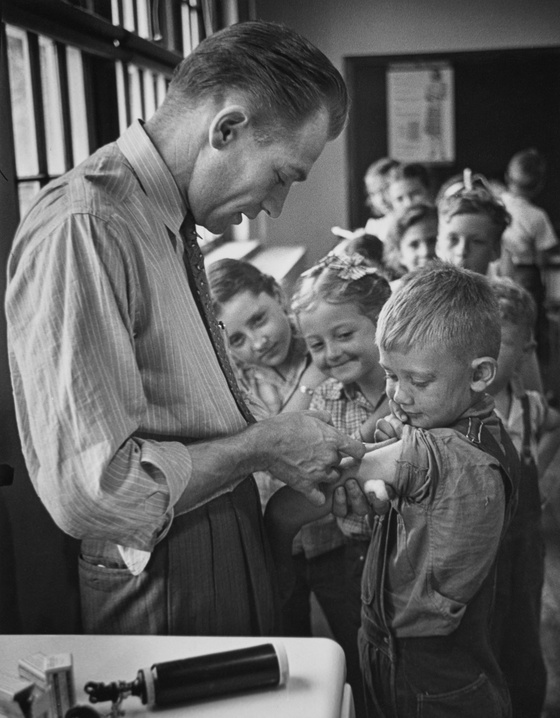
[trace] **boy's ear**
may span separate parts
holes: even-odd
[[[249,121],[249,117],[246,108],[241,105],[228,105],[217,113],[212,120],[209,129],[209,142],[211,147],[218,150],[223,148],[239,137],[240,132],[246,129]]]
[[[472,374],[471,383],[471,390],[478,393],[485,392],[487,388],[495,378],[497,370],[497,360],[491,357],[485,357],[475,358],[471,363]]]

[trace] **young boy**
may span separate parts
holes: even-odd
[[[535,303],[529,293],[510,278],[496,278],[490,282],[499,305],[502,335],[497,374],[489,389],[496,402],[496,412],[502,421],[521,457],[523,472],[520,483],[518,507],[501,548],[498,569],[495,618],[493,628],[497,656],[508,683],[515,718],[539,718],[543,707],[546,685],[546,673],[540,641],[541,598],[544,579],[544,541],[541,528],[541,500],[537,467],[538,441],[543,432],[558,428],[560,416],[554,409],[549,409],[543,395],[534,391],[525,391],[518,377],[518,373],[527,355],[534,347],[533,332],[536,315]]]
[[[379,317],[376,336],[389,397],[409,417],[403,426],[393,415],[384,424],[393,439],[366,454],[360,465],[350,461],[340,478],[356,477],[368,493],[370,480],[375,480],[376,492],[382,479],[392,500],[388,513],[375,519],[362,585],[361,663],[371,715],[381,717],[424,715],[464,717],[509,716],[508,690],[490,645],[489,625],[493,596],[496,555],[516,499],[519,466],[517,454],[493,410],[494,402],[485,392],[495,376],[501,329],[496,301],[486,279],[445,263],[413,273],[384,306]],[[296,520],[308,520],[302,503],[294,492],[281,490],[270,504],[265,518],[277,553],[286,543],[286,535],[294,531]]]
[[[465,170],[465,180],[451,183],[438,199],[437,204],[439,221],[437,246],[436,250],[439,257],[456,265],[481,274],[487,274],[491,263],[497,261],[501,255],[502,236],[510,220],[509,214],[502,203],[476,175],[473,179],[469,170]]]
[[[548,215],[543,209],[534,204],[533,200],[541,193],[546,179],[546,163],[544,158],[534,147],[517,152],[509,162],[505,177],[507,190],[500,196],[512,218],[511,223],[504,233],[503,238],[504,253],[510,260],[502,273],[510,276],[529,291],[535,300],[537,308],[537,316],[535,330],[537,341],[537,352],[542,359],[547,359],[549,354],[548,321],[545,308],[546,291],[541,272],[549,254],[558,246],[558,238]]]
[[[510,221],[510,216],[504,205],[490,189],[485,178],[480,175],[472,175],[471,170],[465,169],[461,177],[451,179],[440,191],[437,198],[438,220],[438,233],[436,251],[438,257],[457,266],[487,276],[494,276],[497,271],[497,263],[502,253],[502,236]],[[526,388],[542,391],[543,387],[535,349],[528,354],[523,369],[523,380]]]

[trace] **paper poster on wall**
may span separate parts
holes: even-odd
[[[391,64],[387,70],[388,152],[389,156],[403,162],[438,163],[453,163],[455,159],[454,102],[453,70],[448,63],[435,62],[419,64]]]

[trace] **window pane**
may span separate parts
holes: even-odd
[[[41,77],[42,93],[45,121],[47,160],[48,171],[50,175],[62,174],[67,170],[64,155],[63,124],[61,105],[61,98],[58,68],[58,61],[55,44],[52,40],[39,36],[39,42],[41,65]]]
[[[136,29],[134,18],[134,13],[133,0],[123,0],[122,7],[123,5],[123,15],[122,24],[125,29],[135,33]]]
[[[148,16],[148,5],[147,0],[137,0],[137,10],[138,26],[137,31],[138,35],[145,38],[149,38],[150,34],[149,30],[150,26]]]
[[[18,191],[20,214],[23,217],[27,212],[34,198],[40,192],[40,186],[39,182],[22,182],[18,184]]]
[[[145,120],[151,117],[155,111],[156,107],[155,98],[155,93],[154,76],[152,72],[146,69],[143,72],[144,100],[144,104]]]
[[[125,68],[122,62],[117,61],[115,66],[116,72],[118,106],[119,130],[121,135],[126,129],[128,125],[127,114],[127,102],[125,86]]]
[[[136,66],[130,65],[128,67],[129,86],[130,100],[131,120],[133,121],[139,118],[143,118],[142,102],[140,76],[139,70]]]
[[[115,25],[121,25],[121,17],[120,19],[118,0],[111,0],[111,9],[112,23]]]
[[[165,97],[167,90],[167,86],[166,79],[164,75],[158,74],[157,76],[156,83],[157,87],[156,92],[156,96],[157,108],[161,105]]]
[[[89,148],[88,131],[83,73],[82,54],[77,48],[66,47],[67,58],[68,80],[70,104],[73,158],[75,166],[83,161],[90,153]]]
[[[18,176],[36,175],[38,171],[37,148],[34,115],[34,108],[32,95],[27,36],[25,32],[7,24],[6,28],[8,43],[8,59],[12,114],[15,148],[16,170]]]

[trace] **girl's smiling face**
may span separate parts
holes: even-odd
[[[283,364],[288,358],[292,337],[292,327],[285,311],[279,300],[263,291],[257,295],[248,290],[237,294],[220,306],[219,315],[227,330],[230,349],[235,358],[246,364],[273,367],[281,371]]]
[[[376,325],[371,319],[360,313],[355,304],[349,302],[337,304],[321,300],[310,308],[298,314],[299,325],[315,364],[323,373],[340,381],[345,384],[356,383],[361,386],[367,384],[379,369],[379,355],[375,341]]]

